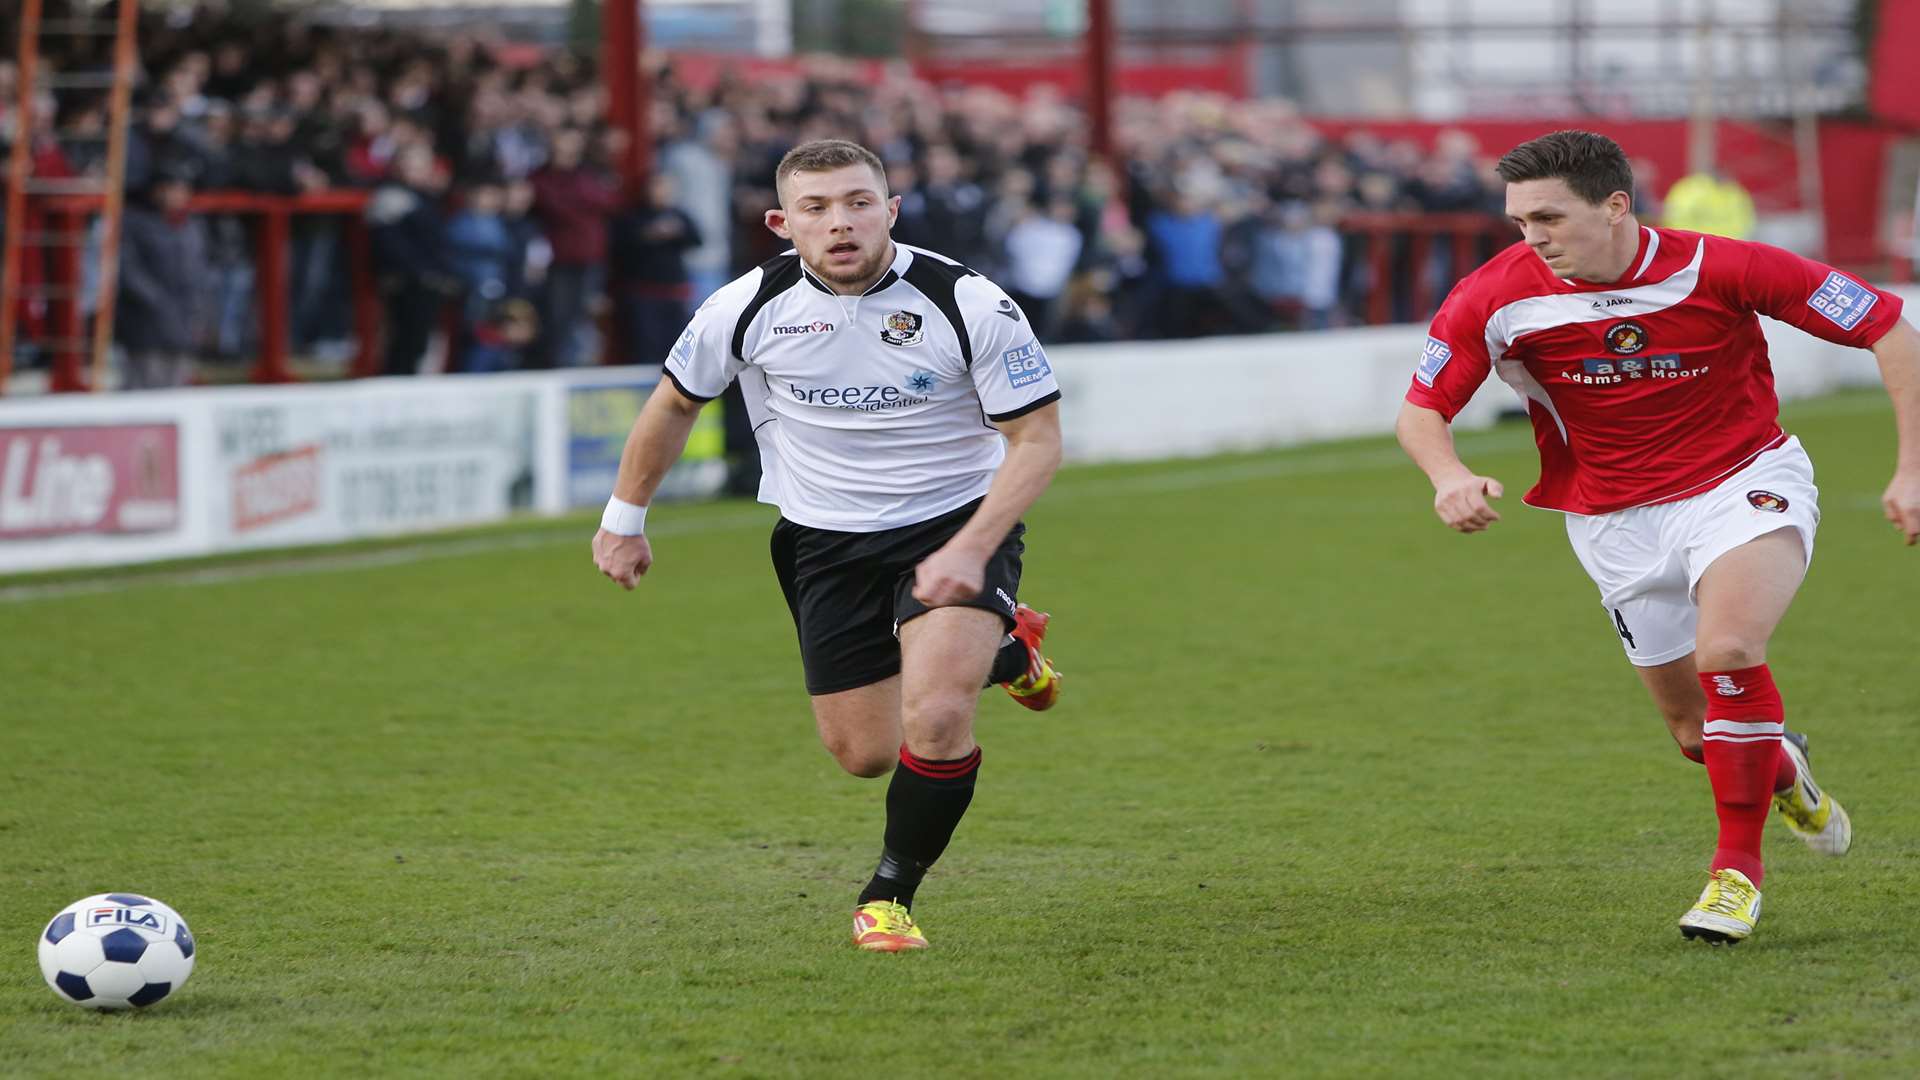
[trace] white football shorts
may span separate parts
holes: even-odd
[[[1566,514],[1566,527],[1575,554],[1600,591],[1602,605],[1632,664],[1653,667],[1681,658],[1694,650],[1698,612],[1695,594],[1699,580],[1713,562],[1728,551],[1781,528],[1797,529],[1810,562],[1820,514],[1812,464],[1797,438],[1789,437],[1783,444],[1760,454],[1750,464],[1709,490],[1681,500],[1591,516]]]

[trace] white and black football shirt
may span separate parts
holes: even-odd
[[[700,401],[716,397],[739,378],[764,464],[759,497],[797,524],[836,531],[873,532],[927,521],[984,495],[1005,454],[1004,439],[989,421],[1012,420],[1059,399],[1058,386],[1030,324],[1006,293],[979,274],[929,251],[898,244],[891,269],[862,296],[839,296],[804,267],[797,253],[789,250],[722,288],[702,305],[666,359],[665,372],[681,392]]]

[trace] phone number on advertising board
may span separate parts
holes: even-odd
[[[395,523],[474,516],[483,509],[483,493],[487,470],[485,463],[473,460],[356,467],[345,468],[340,475],[341,514],[348,525]]]

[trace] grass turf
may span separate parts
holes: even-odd
[[[1849,393],[1788,409],[1820,470],[1825,521],[1812,575],[1772,650],[1792,726],[1811,732],[1819,775],[1852,809],[1860,837],[1847,860],[1821,861],[1772,824],[1766,914],[1756,939],[1732,951],[1682,943],[1672,923],[1700,889],[1714,821],[1704,774],[1673,751],[1552,515],[1516,504],[1535,464],[1522,427],[1462,437],[1468,462],[1507,481],[1506,519],[1486,536],[1456,537],[1432,519],[1425,482],[1380,440],[1187,463],[1069,470],[1032,515],[1025,598],[1056,614],[1051,650],[1069,675],[1063,706],[1038,717],[991,693],[982,701],[980,795],[917,907],[935,948],[924,955],[864,956],[845,943],[852,900],[877,854],[883,784],[842,776],[812,737],[791,629],[765,557],[770,514],[735,503],[662,510],[656,573],[629,595],[591,571],[585,521],[354,550],[336,564],[217,563],[233,580],[134,571],[94,594],[47,591],[0,605],[0,1054],[6,1076],[517,1075],[1405,1075],[1890,1076],[1920,1073],[1919,808],[1911,798],[1920,553],[1901,548],[1876,507],[1893,455],[1884,397]],[[44,920],[75,897],[110,890],[146,891],[178,907],[199,936],[199,970],[180,994],[143,1014],[101,1017],[55,1000],[31,952]]]

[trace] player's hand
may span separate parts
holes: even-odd
[[[1920,542],[1920,471],[1903,470],[1896,473],[1883,495],[1883,506],[1886,516],[1904,535],[1908,547]]]
[[[647,573],[653,562],[650,544],[644,534],[628,536],[612,533],[602,529],[597,532],[592,544],[595,565],[606,577],[630,591],[635,587],[640,577]]]
[[[1504,491],[1503,485],[1493,478],[1469,474],[1438,487],[1434,503],[1435,512],[1446,525],[1463,533],[1483,531],[1501,517],[1491,506],[1489,500],[1502,498]]]
[[[954,549],[950,544],[942,547],[920,563],[916,569],[916,581],[912,594],[917,601],[930,607],[946,606],[963,603],[976,597],[984,589],[985,557]]]

